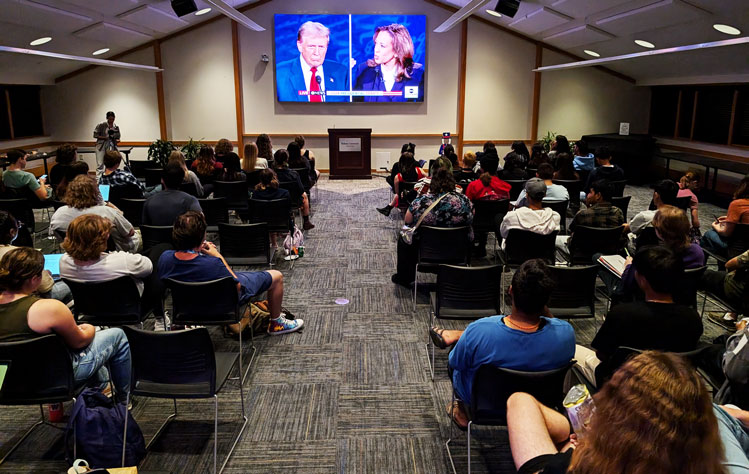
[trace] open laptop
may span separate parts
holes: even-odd
[[[60,279],[60,272],[59,265],[60,259],[63,254],[45,254],[44,257],[44,269],[49,271],[52,275],[53,279],[58,280]]]
[[[99,184],[99,189],[103,199],[105,202],[109,201],[110,185],[103,185]]]

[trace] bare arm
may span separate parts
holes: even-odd
[[[514,462],[517,469],[530,460],[538,456],[546,454],[556,454],[561,444],[563,449],[567,449],[570,430],[570,424],[564,416],[540,403],[531,395],[519,392],[512,395],[507,402],[507,424],[511,450]]]
[[[88,324],[77,325],[72,314],[66,305],[59,301],[50,299],[44,299],[38,301],[31,306],[28,313],[28,325],[35,332],[43,334],[53,332],[62,337],[68,347],[75,349],[81,349],[88,346],[94,338],[95,332],[95,328]]]
[[[698,214],[698,210],[695,206],[695,208],[692,208],[691,212],[692,222],[692,227],[695,228],[699,229],[700,228],[700,224]]]
[[[235,279],[237,279],[237,275],[233,271],[222,255],[218,251],[215,245],[211,242],[205,241],[202,248],[201,253],[215,257],[220,259],[226,268]],[[237,282],[237,288],[239,292],[241,284]]]
[[[727,271],[732,271],[738,269],[740,265],[738,258],[739,257],[734,257],[726,262],[725,267]]]

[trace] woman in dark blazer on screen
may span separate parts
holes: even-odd
[[[356,91],[369,91],[402,92],[401,96],[378,96],[354,97],[353,101],[364,102],[406,102],[423,101],[424,95],[424,70],[423,65],[413,62],[414,48],[412,39],[406,27],[399,24],[376,27],[373,38],[374,45],[374,57],[355,68],[352,77],[356,78],[353,88]],[[411,89],[416,86],[415,92]]]

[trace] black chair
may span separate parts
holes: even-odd
[[[172,323],[180,325],[225,325],[238,323],[245,312],[248,303],[239,304],[237,285],[232,276],[203,282],[184,282],[169,278],[165,280],[166,287],[170,290],[172,298]],[[243,357],[243,340],[241,331],[239,335],[239,376],[243,385],[255,356],[257,350],[254,344],[254,332],[250,324],[252,357],[244,370]]]
[[[218,227],[219,223],[229,223],[229,209],[225,198],[214,198],[210,199],[206,198],[199,198],[198,200],[206,220],[208,232],[218,232]]]
[[[122,185],[110,186],[110,192],[108,201],[121,209],[121,204],[124,199],[144,199],[144,194],[140,187],[132,183],[127,183]]]
[[[617,197],[622,197],[624,194],[624,190],[626,186],[627,181],[626,180],[622,180],[620,181],[611,181],[608,183],[612,186],[613,190],[612,196]]]
[[[191,195],[195,197],[199,197],[196,184],[193,182],[183,182],[180,186],[179,190]]]
[[[254,190],[255,186],[260,182],[260,174],[263,170],[253,170],[255,171],[247,172],[246,174],[248,186],[248,189],[253,190]]]
[[[500,297],[502,273],[502,265],[496,265],[477,267],[465,267],[450,265],[438,265],[436,291],[430,294],[430,301],[431,305],[429,327],[433,325],[434,319],[471,320],[501,314]],[[433,381],[435,369],[434,346],[429,337],[426,345],[427,354],[430,359],[430,371]],[[431,345],[431,357],[428,351]]]
[[[297,185],[296,181],[280,181],[279,184],[279,188],[287,190],[289,192],[292,205],[292,211],[297,209],[302,206],[303,203],[302,196]]]
[[[473,202],[474,212],[474,217],[472,226],[475,233],[495,233],[495,256],[498,243],[501,239],[498,232],[496,223],[500,215],[502,219],[506,215],[509,209],[509,199],[502,199],[498,200],[478,200]]]
[[[594,265],[569,267],[563,266],[548,266],[550,272],[557,284],[552,293],[547,305],[551,314],[556,317],[562,319],[585,318],[595,318],[595,294],[596,282],[599,266]]]
[[[420,271],[426,273],[436,273],[440,264],[446,264],[468,266],[470,262],[470,243],[468,238],[470,227],[466,226],[447,228],[434,227],[421,225],[417,231],[417,237],[414,243],[417,247],[417,254],[413,295],[413,309],[416,310],[416,300],[418,284],[418,275]]]
[[[571,362],[557,369],[545,371],[530,372],[501,368],[486,364],[479,367],[474,376],[470,403],[465,405],[468,411],[467,444],[468,473],[471,473],[471,429],[473,425],[496,426],[506,426],[506,408],[508,399],[513,393],[522,392],[532,395],[541,403],[549,407],[560,409],[564,394],[563,387],[565,377],[575,361]],[[450,437],[446,443],[447,452],[454,472],[455,468],[449,446],[452,439],[452,424],[451,422]],[[456,398],[453,391],[453,404]]]
[[[156,163],[151,161],[137,160],[130,160],[129,165],[130,170],[133,175],[139,178],[146,178],[146,169],[153,167]],[[188,168],[189,170],[189,163]]]
[[[173,226],[154,226],[142,224],[140,227],[143,245],[143,252],[145,252],[155,245],[162,243],[172,243],[172,234]]]
[[[572,265],[587,265],[592,263],[592,258],[594,254],[599,253],[606,255],[620,254],[623,250],[623,244],[622,240],[623,230],[623,226],[612,228],[600,228],[585,226],[577,226],[572,235],[569,244],[569,251],[568,262]]]
[[[250,222],[255,223],[266,222],[269,232],[283,233],[284,234],[288,232],[292,229],[290,216],[291,210],[291,203],[287,197],[286,199],[266,200],[249,199],[249,214]]]
[[[271,265],[271,253],[269,233],[267,224],[263,223],[247,224],[240,224],[218,223],[218,229],[222,255],[230,265],[255,265],[262,264]]]
[[[515,201],[518,199],[519,195],[524,188],[527,180],[503,180],[511,185],[510,196],[510,201]]]
[[[142,223],[143,210],[146,199],[137,199],[123,198],[116,205],[123,213],[125,218],[135,227],[140,227]]]
[[[513,229],[510,230],[506,239],[501,257],[503,268],[501,287],[504,288],[504,274],[507,269],[517,268],[527,260],[541,258],[549,265],[553,265],[555,260],[555,243],[558,232],[553,232],[547,235],[538,234],[528,230]],[[504,300],[505,294],[503,290],[502,295],[502,305],[504,308]]]
[[[635,239],[635,247],[636,251],[646,246],[652,246],[657,245],[661,242],[657,235],[654,227],[649,226],[642,229]]]
[[[0,210],[3,210],[14,216],[18,222],[19,228],[19,238],[22,241],[17,241],[16,245],[24,245],[35,246],[35,240],[36,234],[34,212],[29,202],[26,198],[4,198],[0,200]]]
[[[45,420],[43,404],[60,403],[75,399],[83,387],[76,390],[74,382],[73,368],[69,349],[58,335],[51,334],[25,341],[0,343],[0,367],[6,371],[5,376],[0,385],[0,406],[39,405],[41,416],[0,459],[0,466],[36,428],[44,424],[58,428]],[[74,440],[74,451],[76,445]]]
[[[161,181],[163,173],[163,168],[145,168],[144,171],[146,186],[149,187],[155,186],[161,184]]]
[[[246,213],[248,210],[248,185],[246,181],[222,181],[216,180],[214,183],[214,196],[218,198],[222,197],[226,199],[228,209],[237,211],[239,213]]]
[[[150,447],[170,421],[177,417],[177,408],[176,399],[197,399],[214,398],[214,425],[213,470],[214,474],[223,471],[248,423],[245,407],[243,386],[239,387],[243,424],[220,468],[217,463],[218,427],[218,397],[239,357],[237,353],[215,352],[210,336],[206,328],[199,328],[180,331],[158,332],[146,331],[124,327],[130,347],[132,366],[131,390],[128,396],[128,403],[131,396],[136,396],[173,399],[174,411],[162,424],[147,445],[146,450]],[[125,433],[127,429],[127,419],[125,425]]]
[[[567,190],[569,195],[569,207],[572,211],[576,212],[581,208],[580,195],[584,182],[580,180],[563,180],[555,179],[551,181],[555,184],[564,186]]]
[[[685,211],[688,211],[691,205],[691,198],[690,196],[686,196],[684,197],[677,197],[676,199],[675,206]]]
[[[702,277],[707,269],[707,265],[695,268],[685,269],[683,281],[678,285],[673,295],[674,302],[697,309],[697,293]]]
[[[622,197],[612,197],[611,202],[612,206],[617,207],[622,211],[625,222],[627,221],[627,213],[629,204],[632,196],[624,196]]]
[[[554,211],[560,216],[560,220],[561,234],[567,235],[567,225],[566,221],[567,217],[567,210],[569,206],[570,202],[569,200],[550,200],[544,199],[542,202],[542,206],[545,208],[550,208]]]
[[[416,191],[413,189],[417,182],[398,181],[398,209],[405,213],[408,209],[411,203],[416,197]]]
[[[308,194],[311,188],[311,184],[309,170],[306,168],[290,168],[290,170],[295,171],[300,177],[300,179],[305,190]]]
[[[135,282],[130,276],[124,276],[113,280],[101,282],[79,282],[67,279],[62,279],[70,288],[75,302],[73,312],[77,322],[91,324],[95,326],[116,326],[141,324],[152,309],[142,306],[141,297]]]

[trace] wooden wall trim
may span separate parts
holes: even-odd
[[[160,140],[167,140],[167,133],[166,114],[164,92],[163,72],[158,70],[155,74],[158,109],[160,134]],[[159,40],[153,42],[154,58],[155,66],[162,69],[162,62],[160,42]]]
[[[464,146],[475,146],[482,145],[488,141],[490,141],[496,145],[510,145],[516,141],[524,141],[527,145],[531,145],[534,141],[530,139],[515,140],[501,139],[475,139],[473,140],[464,140],[463,143]]]
[[[729,126],[729,131],[727,143],[731,147],[733,139],[733,135],[735,124],[736,112],[739,95],[739,90],[735,88],[734,92],[732,105],[731,116]]]
[[[698,103],[699,95],[699,90],[695,90],[694,95],[694,101],[693,105],[692,118],[690,130],[689,139],[692,140],[694,139],[694,132],[696,121]]]
[[[532,107],[531,130],[531,140],[536,141],[538,137],[538,131],[541,85],[542,73],[537,71],[534,73],[534,77]],[[542,66],[543,48],[540,44],[536,43],[536,50],[535,67],[536,69]]]
[[[463,157],[463,141],[465,122],[465,109],[466,87],[467,52],[468,30],[468,22],[463,20],[461,27],[461,39],[459,61],[459,82],[457,120],[457,133],[458,137],[457,144],[457,156]]]
[[[416,134],[398,133],[372,133],[371,137],[378,139],[403,138],[404,139],[417,139],[442,138],[442,133],[420,133]],[[247,133],[243,134],[243,138],[254,140],[262,133],[267,133],[272,138],[293,138],[300,134],[307,139],[312,138],[328,138],[328,133],[278,133],[258,132],[256,133]],[[459,136],[456,134],[452,134],[453,139],[454,138]]]
[[[241,64],[238,23],[232,20],[232,40],[233,62],[234,75],[235,97],[237,132],[237,140],[240,144],[237,151],[240,158],[244,158],[244,148],[241,144],[243,141],[244,126],[243,105],[242,77],[241,72]]]
[[[14,135],[15,137],[13,126],[12,114],[10,98],[9,90],[5,88],[5,99],[7,107],[7,113],[9,124],[11,140],[15,140]]]
[[[667,144],[657,143],[658,148],[688,153],[693,153],[699,155],[707,156],[712,158],[723,159],[730,161],[735,161],[745,163],[749,162],[749,157],[718,152],[705,150],[693,147]]]
[[[676,139],[678,138],[679,127],[681,111],[683,91],[680,87],[678,94],[676,114],[676,118],[673,138]],[[652,116],[652,110],[651,113]]]

